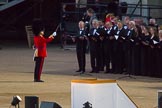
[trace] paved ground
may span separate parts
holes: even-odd
[[[87,75],[79,76],[74,76],[77,69],[77,64],[76,59],[75,50],[63,50],[56,46],[52,44],[48,44],[48,58],[46,58],[45,63],[43,70],[42,79],[46,82],[42,83],[33,83],[33,73],[34,63],[32,59],[33,54],[33,50],[27,47],[26,43],[21,43],[17,42],[13,44],[12,42],[4,42],[1,45],[3,49],[0,52],[0,108],[9,108],[11,100],[14,95],[18,95],[24,100],[20,104],[20,108],[25,108],[24,97],[32,95],[39,97],[39,101],[47,101],[56,102],[60,104],[64,108],[70,108],[71,103],[70,99],[71,95],[70,93],[71,85],[71,80],[76,79],[88,78],[109,79],[116,79],[119,84],[123,89],[137,105],[141,108],[155,108],[157,105],[157,90],[162,89],[162,79],[158,78],[154,78],[138,76],[133,76],[137,79],[124,78],[119,80],[118,78],[125,75],[118,75],[99,73],[101,74],[91,74],[94,76],[85,76]],[[89,55],[87,55],[87,67],[86,69],[88,73],[90,70]]]

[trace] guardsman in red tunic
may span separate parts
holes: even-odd
[[[35,50],[34,57],[35,65],[34,78],[34,82],[45,82],[41,80],[41,76],[44,60],[44,58],[47,57],[47,52],[46,47],[47,43],[52,41],[53,40],[55,35],[56,35],[56,32],[53,32],[55,33],[51,35],[47,38],[44,37],[44,32],[42,29],[39,34],[34,36],[34,44]]]

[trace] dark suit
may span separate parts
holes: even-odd
[[[135,40],[132,38],[135,37],[136,33],[135,33],[134,29],[128,29],[127,34],[126,32],[125,46],[124,50],[125,54],[126,67],[127,73],[132,74],[132,52],[133,44]]]
[[[115,35],[118,29],[117,25],[113,25],[112,30],[110,37],[112,37],[112,39],[110,39],[110,44],[111,54],[111,58],[112,62],[111,60],[112,66],[112,72],[115,73],[115,69],[116,57],[115,53],[117,52],[115,52],[116,42]]]
[[[90,29],[89,35],[90,49],[90,56],[91,62],[92,72],[98,72],[99,70],[100,63],[99,62],[99,52],[98,54],[99,50],[99,35],[101,35],[97,32],[97,28],[94,28]]]
[[[98,31],[99,35],[100,33],[99,47],[99,53],[98,51],[99,55],[99,57],[100,67],[99,65],[100,71],[104,71],[105,61],[105,55],[104,51],[105,53],[104,48],[104,38],[106,34],[106,32],[104,26],[100,26],[97,31]]]
[[[123,66],[123,71],[126,71],[127,69],[127,55],[128,47],[127,38],[127,34],[129,30],[127,25],[124,25],[123,27],[125,31],[126,34],[124,34],[126,35],[121,37],[123,42],[122,47],[123,45],[123,56],[124,54],[123,59],[123,64],[122,68]]]
[[[123,59],[124,55],[123,50],[124,52],[123,47],[123,42],[124,42],[122,37],[125,37],[126,33],[125,29],[123,28],[119,29],[117,29],[115,33],[115,36],[118,36],[118,39],[115,40],[114,47],[114,67],[115,73],[122,73],[123,71],[123,62],[124,60]]]
[[[112,69],[111,67],[110,69],[110,62],[112,62],[112,58],[113,54],[114,54],[112,48],[113,50],[113,44],[114,40],[110,40],[110,36],[113,36],[114,35],[114,31],[112,26],[111,28],[107,29],[105,28],[106,35],[105,33],[104,37],[105,35],[104,40],[104,52],[105,58],[106,72],[109,73],[107,72],[112,72],[111,68]]]
[[[87,34],[86,36],[86,31],[84,30],[80,30],[79,29],[78,34],[76,37],[76,48],[77,58],[80,72],[81,71],[85,71],[85,65],[86,63],[85,64],[86,59],[85,55],[86,51],[86,42],[87,44],[86,38]],[[82,38],[84,39],[81,39]]]

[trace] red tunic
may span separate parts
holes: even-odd
[[[47,38],[47,39],[43,37],[39,36],[34,36],[34,43],[35,47],[38,51],[38,55],[36,56],[41,57],[46,57],[47,55],[47,48],[46,50],[47,43],[52,41],[54,39],[52,38]]]

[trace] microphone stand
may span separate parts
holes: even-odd
[[[118,78],[119,79],[128,78],[126,77],[133,79],[137,79],[135,77],[131,76],[130,72],[129,71],[127,76],[123,76]]]

